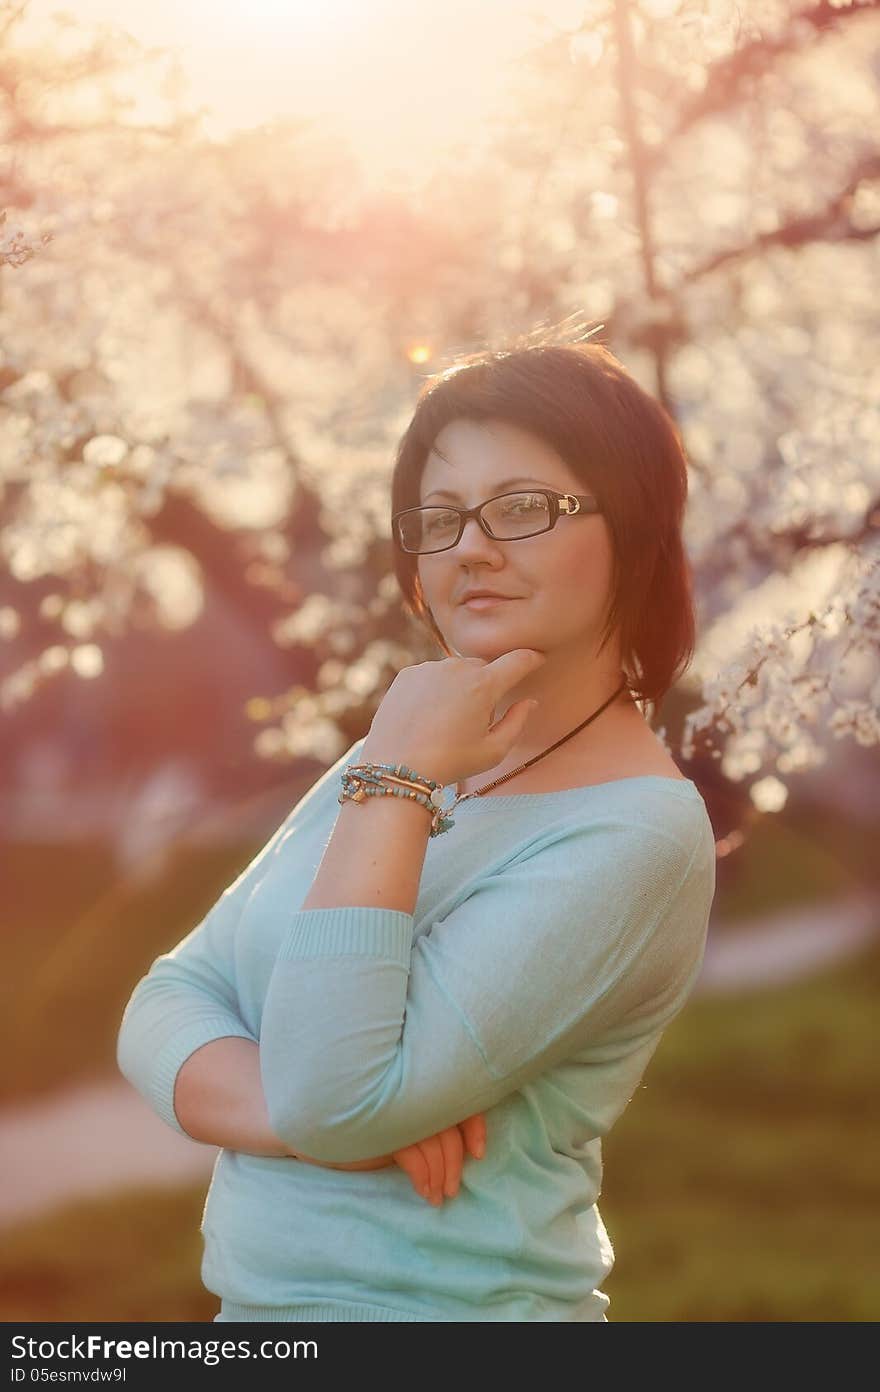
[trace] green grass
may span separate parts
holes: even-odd
[[[880,979],[880,947],[831,973],[768,992],[693,999],[667,1032],[635,1096],[605,1143],[605,1181],[600,1207],[618,1259],[605,1288],[611,1299],[610,1321],[870,1321],[880,1317],[878,1242],[880,1119],[876,1105],[876,1024]],[[0,1263],[0,1320],[211,1320],[219,1302],[200,1285],[201,1237],[197,1234],[205,1187],[173,1192],[148,1190],[75,1206],[5,1234]]]
[[[847,966],[819,978],[764,993],[693,1000],[667,1032],[638,1092],[605,1143],[605,1183],[600,1205],[618,1260],[606,1286],[615,1320],[876,1320],[880,1314],[880,1266],[877,1262],[880,1118],[876,1104],[876,1024],[880,979],[880,949],[875,948]]]

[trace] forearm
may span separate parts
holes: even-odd
[[[361,805],[348,800],[341,804],[334,828],[311,888],[300,908],[368,907],[398,910],[411,914],[415,909],[431,825],[431,816],[425,807],[414,800],[390,796],[369,796]],[[390,762],[390,756],[371,752],[366,742],[359,761]]]
[[[243,1038],[227,1037],[211,1041],[190,1055],[178,1072],[174,1092],[174,1109],[181,1126],[195,1140],[255,1155],[280,1156],[290,1155],[290,1149],[274,1134],[269,1121],[260,1074],[259,1047],[255,1042]]]
[[[228,1037],[212,1041],[198,1049],[185,1062],[178,1073],[174,1094],[174,1108],[181,1126],[195,1140],[254,1155],[293,1158],[330,1168],[347,1169],[377,1169],[394,1163],[390,1154],[370,1159],[344,1163],[323,1163],[290,1148],[275,1134],[270,1125],[261,1078],[258,1044],[242,1038]]]
[[[373,1072],[376,1056],[396,1047],[406,1002],[400,997],[402,960],[396,967],[384,949],[374,957],[383,980],[367,980],[353,943],[355,983],[342,974],[333,989],[353,990],[358,1002],[351,1013],[346,1005],[326,1016],[309,984],[319,960],[292,961],[283,950],[268,987],[262,1023],[263,1048],[262,1071],[272,1123],[291,1145],[307,1144],[311,1152],[321,1151],[325,1163],[354,1164],[370,1149],[345,1143],[348,1154],[327,1154],[325,1128],[346,1088],[360,1092],[359,1070]],[[431,823],[427,808],[406,797],[368,796],[361,804],[343,800],[310,890],[293,917],[293,933],[307,925],[309,917],[363,912],[392,920],[392,936],[410,938]],[[365,1030],[365,1050],[354,1043],[360,1032],[350,1030],[350,1020],[364,1009],[375,1018]],[[408,1127],[386,1148],[393,1153],[422,1139]],[[389,753],[363,746],[361,762],[390,762]],[[397,946],[409,961],[410,947]],[[370,1001],[360,995],[362,984]]]

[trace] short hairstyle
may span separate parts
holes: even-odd
[[[420,504],[420,483],[427,457],[442,427],[457,418],[475,421],[502,420],[527,430],[552,447],[599,501],[614,544],[611,596],[599,650],[619,628],[621,662],[633,698],[656,706],[693,659],[696,632],[691,571],[681,535],[688,490],[687,463],[679,432],[664,408],[644,390],[606,347],[596,343],[560,343],[505,351],[487,350],[470,355],[423,383],[411,421],[399,443],[392,476],[391,514]],[[418,572],[418,556],[402,550],[395,535],[393,549],[394,571],[403,596],[405,611],[425,627],[446,655],[452,654],[425,600]]]

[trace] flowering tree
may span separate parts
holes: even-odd
[[[397,669],[430,653],[402,611],[390,564],[389,464],[421,379],[478,345],[499,346],[539,325],[604,322],[603,339],[678,420],[692,468],[687,530],[702,624],[681,753],[708,748],[731,780],[761,775],[751,792],[766,810],[782,804],[786,778],[827,758],[823,734],[878,743],[880,624],[880,317],[876,311],[880,185],[875,65],[880,51],[878,0],[796,5],[786,0],[590,0],[577,26],[547,31],[514,69],[495,121],[410,190],[380,197],[364,189],[352,154],[307,123],[284,122],[211,143],[184,104],[180,75],[164,56],[111,33],[85,38],[65,19],[54,47],[30,48],[19,33],[24,4],[0,3],[0,206],[0,318],[5,353],[0,368],[0,555],[8,575],[0,634],[17,658],[0,685],[1,706],[10,711],[59,671],[98,675],[104,647],[133,625],[183,629],[197,619],[209,584],[248,593],[272,641],[314,653],[314,683],[253,706],[260,756],[335,758],[358,733]],[[165,120],[134,120],[130,92],[147,82],[167,101]]]

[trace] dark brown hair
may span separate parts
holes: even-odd
[[[611,593],[600,649],[619,626],[621,661],[634,698],[656,706],[693,659],[695,628],[691,573],[681,534],[688,489],[687,463],[679,434],[669,415],[634,379],[606,347],[593,343],[556,344],[501,351],[485,351],[470,355],[426,382],[418,395],[414,416],[399,443],[392,481],[391,514],[420,503],[420,482],[426,459],[440,430],[453,419],[502,420],[525,429],[552,447],[599,501],[611,534],[614,560]],[[415,555],[401,550],[395,538],[392,561],[407,612],[426,627],[446,655],[452,655],[424,599]]]

